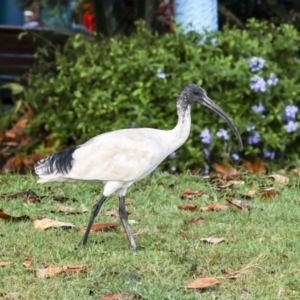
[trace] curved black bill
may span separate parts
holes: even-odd
[[[234,132],[238,140],[239,146],[241,151],[243,150],[243,146],[242,139],[238,130],[234,123],[233,123],[224,111],[207,96],[205,95],[202,102],[200,103],[204,106],[210,109],[216,113],[226,121],[230,126]]]

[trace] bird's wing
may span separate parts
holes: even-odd
[[[73,166],[65,176],[71,179],[86,180],[115,181],[135,181],[144,177],[152,171],[168,154],[168,148],[164,139],[164,131],[144,128],[142,129],[130,129],[120,130],[100,135],[90,140],[76,149],[73,154]]]

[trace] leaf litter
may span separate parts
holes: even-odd
[[[3,209],[0,209],[0,219],[11,221],[23,221],[30,220],[30,217],[26,215],[17,216],[13,216],[5,213]]]
[[[80,272],[86,272],[89,266],[87,265],[64,265],[66,266],[51,267],[51,266],[36,270],[36,276],[39,278],[45,278],[54,276],[60,274],[64,273],[69,274]]]
[[[195,280],[194,280],[188,284],[187,285],[186,287],[190,289],[198,289],[207,288],[212,286],[219,285],[220,283],[218,279],[214,278],[200,278]]]

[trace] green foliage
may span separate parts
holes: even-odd
[[[95,42],[91,42],[78,35],[69,39],[62,52],[55,50],[55,61],[54,66],[45,59],[45,55],[49,55],[48,50],[42,49],[38,55],[40,62],[38,68],[34,69],[29,78],[28,102],[38,113],[32,124],[31,131],[36,132],[44,128],[57,140],[59,145],[79,144],[94,136],[107,131],[131,127],[153,127],[170,130],[176,123],[175,103],[177,94],[184,85],[191,82],[201,85],[212,99],[223,108],[234,121],[243,136],[246,157],[262,156],[262,150],[275,151],[278,157],[285,153],[285,159],[290,163],[295,163],[297,156],[297,146],[300,139],[299,129],[291,133],[286,132],[282,118],[286,105],[291,104],[298,106],[300,93],[300,62],[298,55],[300,35],[291,25],[282,25],[276,28],[271,27],[266,23],[261,23],[251,20],[245,30],[225,28],[221,31],[207,34],[205,39],[196,33],[182,34],[166,34],[162,36],[141,29],[131,37],[120,36]],[[190,137],[186,143],[177,153],[176,158],[164,162],[164,167],[168,168],[174,165],[181,169],[195,165],[202,166],[206,164],[202,151],[203,147],[199,135],[203,129],[208,128],[214,137],[210,146],[211,161],[217,161],[238,150],[237,139],[228,129],[229,141],[215,135],[220,128],[229,129],[224,121],[205,108],[193,106],[193,124]],[[279,80],[277,85],[267,87],[265,92],[255,92],[248,86],[252,77],[258,75],[266,80],[273,72]],[[249,59],[254,56],[263,57],[266,61],[264,67],[255,73],[249,69]],[[252,130],[260,134],[262,141],[255,145],[247,145],[250,133],[246,128],[249,121],[256,127]],[[265,107],[264,113],[255,113],[250,107],[259,103]],[[170,78],[160,79],[156,75],[159,69],[166,73],[172,74]]]

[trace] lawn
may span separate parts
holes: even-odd
[[[107,199],[95,223],[118,223],[118,228],[91,233],[86,247],[74,248],[83,235],[76,229],[50,228],[46,230],[37,230],[34,226],[34,221],[37,216],[72,223],[77,226],[86,226],[89,218],[89,213],[77,214],[65,214],[58,211],[59,205],[71,206],[81,211],[90,210],[101,194],[102,184],[71,183],[36,185],[37,178],[31,175],[2,174],[0,178],[0,195],[33,190],[39,197],[41,202],[31,203],[18,199],[0,198],[0,209],[13,216],[28,215],[30,220],[15,221],[0,220],[0,262],[12,262],[12,264],[0,268],[0,298],[9,299],[98,299],[102,296],[119,292],[128,292],[136,295],[136,299],[300,299],[300,233],[299,226],[300,214],[299,177],[295,174],[288,172],[283,175],[289,177],[289,183],[284,185],[269,179],[264,175],[243,174],[238,180],[243,180],[246,184],[237,184],[227,188],[216,188],[216,180],[204,179],[199,175],[184,174],[180,175],[160,174],[152,175],[131,187],[127,195],[129,199],[126,208],[130,213],[129,218],[138,245],[145,250],[138,252],[131,251],[121,223],[118,218],[104,214],[102,212],[118,210],[118,201],[115,195]],[[182,210],[177,207],[188,203],[200,206],[217,203],[228,204],[226,199],[238,199],[250,204],[250,210],[246,211],[233,206],[221,211]],[[47,267],[89,265],[85,271],[73,272],[64,272],[48,278],[37,278],[37,270]],[[221,284],[202,289],[187,289],[187,284],[196,279],[208,277],[216,278]],[[182,192],[187,189],[204,191],[205,195],[190,199],[182,198]],[[200,239],[212,236],[225,238],[224,242],[217,244],[209,244]],[[260,192],[264,187],[275,187],[274,197],[263,198]],[[256,194],[250,199],[243,199],[241,195],[250,190],[255,190]],[[203,217],[203,222],[193,224],[189,221]],[[22,263],[28,258],[31,265],[26,268]]]

